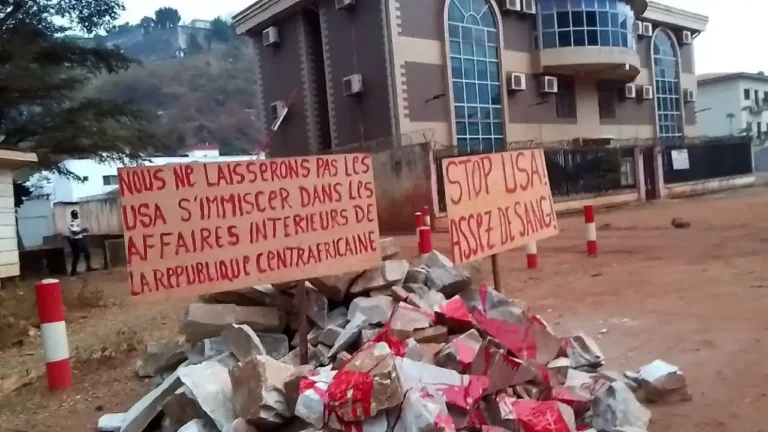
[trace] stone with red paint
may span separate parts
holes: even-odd
[[[469,369],[476,356],[479,349],[482,344],[483,340],[479,333],[473,329],[448,343],[435,355],[435,364],[441,367],[454,370],[460,373],[466,373]]]
[[[403,393],[395,366],[395,357],[392,351],[386,343],[376,343],[364,348],[357,352],[345,366],[342,373],[362,373],[370,376],[372,386],[370,390],[370,405],[361,411],[354,403],[343,403],[339,413],[344,421],[361,421],[374,416],[378,413],[399,405],[403,400]],[[353,385],[359,381],[359,377],[357,378],[353,375],[350,380]],[[368,401],[361,401],[364,406]]]
[[[426,389],[421,391],[413,391],[407,393],[403,402],[400,413],[394,425],[393,432],[444,432],[455,431],[456,428],[446,406],[445,401],[439,393],[433,390]]]
[[[531,364],[510,356],[506,354],[506,349],[499,346],[499,343],[490,339],[486,339],[481,346],[470,367],[469,372],[475,375],[482,375],[488,377],[490,381],[490,386],[488,390],[491,393],[511,387],[535,379],[539,376],[535,367]]]

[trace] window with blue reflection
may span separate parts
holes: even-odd
[[[667,31],[658,30],[654,38],[653,52],[654,87],[656,104],[658,137],[677,137],[683,135],[683,129],[680,82],[678,62],[678,53],[675,42]]]
[[[634,13],[631,7],[622,0],[539,0],[539,31],[540,45],[541,49],[591,46],[610,47],[620,47],[634,49],[636,45],[633,27],[634,23]]]
[[[504,123],[502,105],[502,92],[499,56],[497,20],[488,0],[449,0],[448,23],[449,46],[454,100],[457,145],[460,152],[466,154],[499,151],[504,150]]]

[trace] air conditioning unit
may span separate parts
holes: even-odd
[[[556,77],[550,76],[541,76],[539,86],[540,84],[540,93],[558,93],[558,81]]]
[[[682,31],[681,40],[681,44],[685,45],[689,45],[693,43],[693,39],[692,34],[690,31]]]
[[[637,88],[634,84],[630,83],[625,85],[624,93],[624,97],[627,99],[635,99],[636,97],[636,92]]]
[[[653,36],[653,27],[652,23],[647,22],[643,22],[642,24],[643,28],[642,33],[643,36],[649,37]]]
[[[523,0],[523,2],[522,9],[524,13],[531,14],[536,14],[536,5],[535,0]]]
[[[277,27],[272,26],[268,28],[263,31],[263,46],[275,46],[279,44],[279,33]]]
[[[508,72],[506,76],[507,90],[510,91],[522,91],[526,90],[526,75],[523,73],[512,72]]]
[[[349,96],[361,94],[363,93],[363,82],[361,74],[354,74],[347,77],[343,79],[343,89],[345,96]]]
[[[649,85],[643,85],[642,88],[642,98],[646,100],[650,100],[653,99],[654,95],[653,87]]]
[[[523,11],[522,4],[523,0],[500,0],[501,5],[501,9],[506,12],[519,12]]]
[[[336,9],[340,10],[344,9],[348,9],[354,6],[355,4],[355,0],[337,0],[335,1],[336,7]]]
[[[270,108],[271,117],[273,121],[278,119],[286,110],[286,105],[284,101],[275,101],[277,102],[273,102],[270,106],[271,110]]]
[[[633,31],[635,35],[642,36],[643,34],[643,23],[640,21],[634,21],[633,24]]]
[[[686,103],[691,103],[696,102],[696,94],[694,90],[690,89],[685,89],[684,92],[684,99]]]

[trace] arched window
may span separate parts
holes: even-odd
[[[678,52],[676,42],[668,32],[660,29],[656,32],[653,42],[653,56],[654,88],[656,105],[658,137],[662,138],[677,137],[684,135],[683,125]]]
[[[502,90],[500,76],[498,22],[488,0],[448,0],[448,24],[449,46],[455,114],[457,147],[461,153],[476,153],[504,150],[504,122],[502,104]]]

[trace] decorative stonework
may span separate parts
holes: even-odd
[[[383,43],[385,47],[386,65],[386,78],[388,86],[389,98],[388,96],[391,131],[393,137],[398,135],[399,128],[396,116],[396,107],[397,103],[395,99],[397,95],[393,81],[393,38],[394,36],[391,30],[389,19],[388,6],[388,1],[381,1],[381,9],[383,36]]]
[[[255,79],[257,84],[255,90],[256,97],[254,114],[257,127],[261,129],[262,133],[266,135],[269,125],[265,116],[266,102],[264,97],[263,84],[263,67],[261,51],[259,45],[260,41],[252,37],[252,48],[254,53],[255,63],[254,67]]]
[[[337,120],[334,99],[335,92],[334,81],[330,51],[329,26],[325,7],[321,6],[318,11],[320,20],[322,46],[323,52],[328,110],[329,123],[331,140],[331,148],[335,148],[338,144]]]
[[[300,24],[299,41],[300,59],[303,88],[304,104],[306,112],[306,118],[307,136],[310,154],[317,154],[320,149],[321,130],[319,126],[320,123],[318,99],[316,87],[316,77],[311,67],[314,63],[314,56],[307,40],[307,30],[303,19]]]

